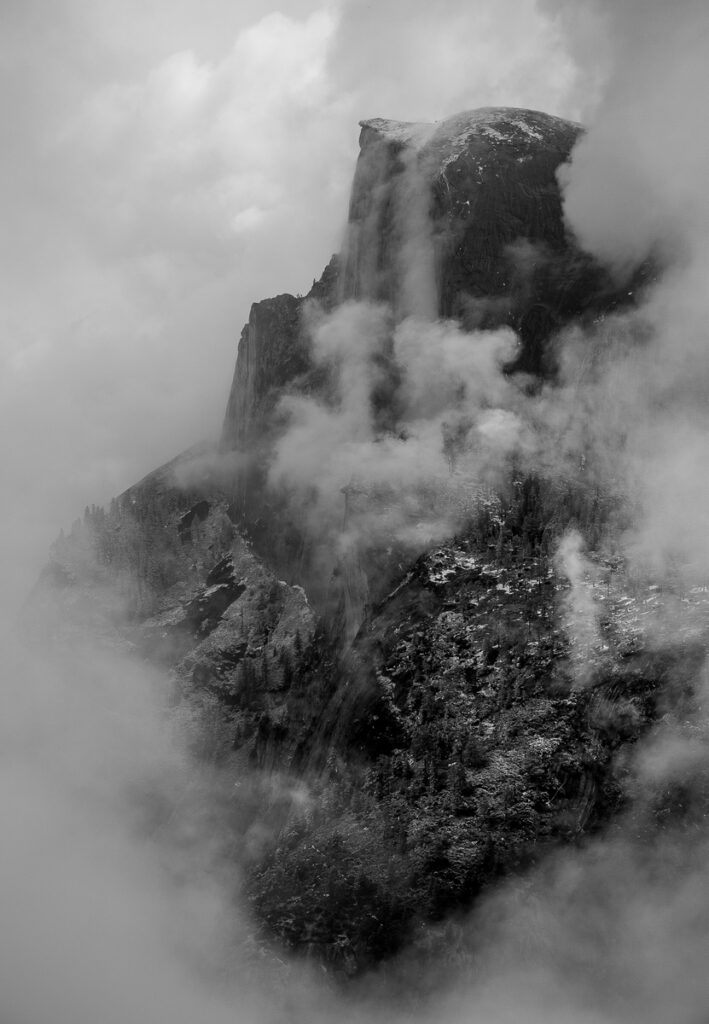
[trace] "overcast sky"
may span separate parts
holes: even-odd
[[[578,36],[551,0],[319,0],[52,0],[3,0],[0,16],[1,217],[0,386],[5,542],[39,565],[49,540],[90,502],[104,503],[146,472],[196,441],[219,432],[240,333],[251,302],[283,291],[305,292],[340,243],[362,116],[436,120],[466,108],[498,104],[526,106],[577,119],[591,117],[604,67],[602,28],[585,25],[583,39],[599,39],[590,62],[579,57]]]

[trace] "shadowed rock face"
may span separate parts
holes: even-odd
[[[302,311],[307,300],[317,301],[327,308],[336,293],[337,259],[333,259],[306,297],[284,294],[252,304],[248,323],[242,329],[232,385],[228,400],[220,445],[227,450],[250,451],[268,430],[270,418],[279,397],[289,385],[303,378],[311,368],[309,342],[302,324]]]
[[[468,330],[509,325],[520,335],[521,346],[514,368],[545,376],[555,371],[549,340],[563,325],[576,318],[596,315],[616,305],[628,293],[579,250],[565,229],[557,170],[568,158],[583,128],[578,125],[543,113],[512,108],[487,108],[466,112],[436,124],[413,124],[381,119],[361,121],[360,153],[353,183],[345,247],[305,298],[283,295],[254,304],[241,337],[222,435],[223,448],[245,450],[273,426],[272,413],[283,390],[312,388],[309,343],[302,324],[303,308],[312,299],[327,307],[351,299],[389,302],[397,319],[409,315],[457,319]]]
[[[248,322],[242,330],[232,388],[229,397],[225,418],[223,441],[227,447],[242,449],[248,446],[254,424],[258,422],[268,402],[268,395],[283,386],[308,368],[307,349],[300,328],[301,301],[291,295],[285,294],[253,304]]]
[[[344,291],[346,296],[385,299],[405,313],[415,311],[421,300],[420,287],[426,263],[433,269],[437,294],[424,296],[428,315],[459,318],[469,327],[479,326],[481,319],[513,318],[533,299],[544,301],[543,289],[534,287],[534,280],[552,255],[570,257],[572,247],[565,234],[556,170],[569,156],[581,130],[578,125],[537,112],[507,108],[485,108],[455,116],[435,125],[407,124],[379,119],[362,122],[361,151],[353,186]]]

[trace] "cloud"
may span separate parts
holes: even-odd
[[[591,662],[595,647],[600,647],[599,611],[590,585],[598,575],[595,566],[584,554],[584,541],[578,530],[567,530],[560,540],[555,555],[556,568],[569,584],[569,590],[564,594],[562,604],[565,629],[571,645],[571,654],[576,684],[583,686],[589,682],[592,669]]]
[[[269,485],[288,494],[290,514],[299,518],[325,563],[364,557],[368,547],[397,544],[416,552],[454,532],[472,514],[479,491],[500,481],[512,453],[531,453],[529,433],[516,387],[500,371],[516,346],[516,337],[510,329],[466,334],[456,323],[408,316],[398,322],[390,304],[362,300],[346,302],[327,315],[315,313],[310,318],[314,362],[328,370],[331,384],[328,396],[289,395],[282,400],[281,411],[287,415],[287,427],[277,443],[269,472]]]
[[[154,3],[10,0],[2,6],[0,114],[5,125],[0,200],[4,228],[0,240],[0,429],[3,435],[2,613],[9,626],[1,631],[5,695],[0,776],[4,841],[0,887],[4,906],[2,1014],[15,1019],[66,1021],[228,1020],[273,1018],[271,999],[251,1001],[240,967],[229,961],[238,988],[223,998],[217,974],[233,950],[222,912],[232,903],[209,868],[221,837],[203,829],[199,801],[190,802],[183,748],[165,736],[164,708],[151,700],[152,674],[121,657],[79,649],[69,658],[30,656],[16,647],[14,613],[44,560],[48,542],[89,503],[102,501],[220,425],[239,332],[252,300],[287,289],[304,292],[339,243],[357,144],[357,120],[385,101],[396,108],[384,58],[366,96],[347,76],[360,60],[368,22],[356,25],[336,7],[292,0],[276,9],[260,0],[158,0]],[[433,68],[450,70],[446,47],[461,70],[453,87],[437,95],[436,115],[457,106],[470,55],[457,42],[455,20],[436,38]],[[390,482],[392,468],[411,477],[416,458],[439,459],[439,423],[400,459],[404,445],[391,438],[374,480]],[[153,802],[171,809],[192,839],[184,845],[151,833],[142,814]],[[412,116],[427,116],[434,104],[414,112],[415,64],[397,84]],[[508,44],[489,21],[488,69]],[[337,71],[349,33],[360,54]]]
[[[102,239],[109,253],[131,257],[158,254],[171,261],[179,287],[179,271],[189,268],[204,274],[215,273],[208,256],[220,257],[220,244],[233,251],[233,236],[257,227],[265,220],[292,208],[305,172],[312,174],[312,154],[318,150],[324,122],[330,128],[324,60],[333,25],[333,18],[323,10],[300,23],[275,12],[241,32],[226,55],[216,63],[201,61],[191,49],[175,53],[152,69],[143,81],[106,86],[91,98],[61,141],[93,167],[94,197],[83,194],[86,215],[102,227]]]
[[[8,125],[2,175],[3,215],[0,358],[2,366],[0,429],[14,442],[4,450],[2,473],[13,503],[7,506],[8,536],[22,537],[32,564],[16,585],[27,586],[56,527],[67,524],[88,502],[104,502],[162,461],[219,429],[240,328],[252,301],[274,292],[306,290],[338,244],[356,142],[356,127],[331,95],[324,63],[334,25],[332,13],[304,3],[292,5],[293,16],[250,4],[253,22],[237,23],[222,11],[224,29],[236,28],[226,40],[198,26],[205,12],[183,2],[175,14],[162,4],[165,32],[149,46],[144,36],[153,16],[105,2],[98,7],[66,2],[42,13],[34,4],[4,9],[2,110]],[[121,51],[115,39],[127,41],[133,30],[137,45]],[[189,46],[201,41],[208,57]]]
[[[611,56],[603,97],[593,114],[588,135],[578,144],[566,182],[566,211],[570,223],[585,246],[605,260],[622,264],[639,260],[657,248],[671,255],[690,238],[706,237],[709,222],[704,203],[698,202],[709,166],[709,145],[699,126],[702,121],[707,82],[707,38],[709,15],[706,5],[692,0],[683,0],[671,8],[660,2],[641,3],[631,0],[611,5],[601,1],[583,6],[597,17],[596,33],[605,28],[603,49]],[[578,22],[569,22],[571,45],[586,62],[580,65],[582,75],[593,76],[593,56],[582,44]]]
[[[491,0],[464,4],[456,0],[442,0],[432,3],[385,0],[375,5],[361,0],[346,0],[331,58],[331,74],[340,88],[353,92],[363,117],[382,116],[416,121],[440,119],[458,111],[489,105],[521,106],[576,117],[579,109],[568,101],[575,79],[575,69],[554,19],[539,11],[533,0],[509,0],[503,7]]]
[[[227,915],[229,889],[224,885],[223,839],[204,813],[219,791],[206,785],[164,716],[165,683],[156,673],[116,652],[81,645],[75,638],[70,649],[29,650],[2,625],[5,712],[0,730],[0,807],[4,835],[0,857],[0,899],[4,910],[0,939],[0,1014],[4,1020],[65,1024],[100,1020],[120,1024],[141,1021],[234,1021],[234,1004],[219,983],[219,965],[233,959],[246,924]],[[267,1012],[267,998],[255,1001],[244,960],[236,972],[241,1009],[235,1019],[252,1022]]]
[[[604,90],[589,129],[561,174],[566,219],[584,247],[622,273],[648,258],[655,266],[655,280],[643,291],[637,312],[609,318],[589,341],[615,335],[616,343],[600,379],[600,394],[615,395],[613,419],[624,445],[615,454],[627,477],[626,491],[640,511],[627,543],[633,557],[657,569],[679,560],[690,574],[709,572],[706,544],[707,517],[706,456],[709,421],[705,407],[709,384],[709,349],[705,283],[709,276],[709,225],[705,197],[709,163],[709,144],[700,129],[709,81],[709,12],[704,4],[683,0],[671,9],[660,3],[625,2],[614,5],[599,2],[585,5],[595,36],[602,31],[610,63]],[[592,55],[577,21],[567,23],[571,49],[591,63]],[[580,75],[594,73],[580,62]]]
[[[416,118],[448,115],[458,108],[492,102],[519,103],[567,112],[564,97],[576,75],[553,19],[536,11],[530,0],[516,0],[503,20],[489,2],[470,5],[450,0],[437,8],[289,0],[277,5],[261,0],[154,3],[66,0],[50,5],[13,0],[3,5],[1,117],[6,124],[0,195],[4,231],[0,244],[0,360],[3,365],[1,430],[13,439],[0,468],[13,499],[8,534],[27,536],[26,555],[45,547],[58,523],[66,524],[88,503],[106,501],[149,469],[219,428],[240,330],[252,301],[287,290],[304,293],[339,245],[357,146],[357,120],[372,113]],[[25,587],[38,558],[16,584]]]

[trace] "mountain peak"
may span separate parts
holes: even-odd
[[[471,141],[478,140],[494,146],[502,144],[528,148],[557,140],[567,146],[569,139],[574,140],[583,128],[578,123],[531,109],[510,107],[482,107],[461,112],[437,122],[410,122],[378,117],[359,121],[361,129],[360,144],[362,149],[374,141],[386,141],[442,158],[444,163],[450,162],[463,152]]]

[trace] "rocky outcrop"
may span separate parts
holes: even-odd
[[[313,709],[288,710],[294,699],[291,685],[295,674],[302,672],[304,658],[315,632],[316,618],[303,589],[278,579],[229,520],[225,500],[212,485],[205,485],[197,502],[194,491],[181,486],[174,472],[190,464],[181,459],[149,476],[113,502],[108,512],[96,508],[79,521],[70,535],[55,543],[52,560],[32,600],[41,634],[51,622],[56,640],[70,642],[75,635],[93,638],[163,666],[174,678],[176,697],[195,710],[196,717],[206,723],[203,710],[219,706],[217,722],[197,731],[202,744],[208,742],[212,757],[238,748],[249,762],[276,761],[275,737],[279,738],[278,761],[287,761],[286,734],[295,747],[304,720],[309,722]],[[291,733],[278,724],[291,719]]]
[[[241,334],[233,382],[227,405],[223,435],[223,442],[227,447],[245,450],[255,439],[264,418],[264,414],[272,405],[268,397],[308,369],[307,343],[301,330],[300,320],[302,301],[291,295],[284,294],[255,304],[251,308],[249,319]]]
[[[520,275],[538,269],[548,251],[568,251],[556,172],[559,165],[567,160],[581,130],[580,126],[539,112],[501,108],[487,108],[463,113],[436,124],[408,124],[378,119],[362,122],[361,150],[353,186],[344,288],[345,296],[381,298],[406,308],[417,300],[406,292],[412,259],[433,261],[437,291],[430,314],[471,320],[476,299],[493,306],[522,300]],[[524,241],[528,265],[523,265],[524,255],[515,251]]]
[[[627,292],[581,252],[565,228],[557,171],[568,159],[583,129],[577,124],[536,111],[511,108],[486,108],[465,112],[435,124],[408,124],[378,118],[361,122],[360,153],[353,185],[342,285],[342,296],[389,301],[401,316],[412,313],[456,319],[468,330],[509,324],[518,334],[522,343],[517,368],[543,375],[554,371],[548,341],[566,322],[586,314],[595,315],[628,297]]]
[[[355,298],[389,302],[398,318],[411,314],[457,319],[466,329],[490,328],[506,324],[516,329],[522,342],[516,368],[539,374],[553,373],[554,359],[548,343],[561,326],[577,317],[594,316],[627,298],[628,287],[621,287],[577,247],[565,229],[557,170],[568,159],[582,129],[579,125],[540,112],[510,108],[486,108],[462,113],[437,124],[411,124],[378,118],[361,122],[360,153],[353,182],[345,247],[306,297],[283,295],[254,304],[241,338],[222,434],[222,447],[249,452],[275,425],[270,417],[284,389],[312,387],[310,351],[302,316],[309,300],[327,305]]]
[[[248,890],[261,918],[286,946],[318,957],[343,974],[358,974],[427,930],[421,926],[467,906],[496,878],[526,870],[551,850],[605,826],[627,803],[635,743],[662,717],[676,722],[686,715],[705,660],[709,638],[703,622],[709,601],[707,592],[696,592],[686,604],[681,629],[661,638],[655,625],[679,595],[634,586],[617,563],[598,560],[584,585],[604,615],[598,637],[586,652],[583,679],[576,674],[574,652],[582,640],[563,621],[568,584],[544,554],[526,555],[519,534],[508,539],[499,553],[486,536],[471,533],[420,558],[370,616],[335,675],[336,680],[319,719],[320,766],[314,807],[293,816],[264,860],[253,868]],[[288,883],[293,876],[300,880],[296,894]]]
[[[193,749],[239,779],[249,766],[297,779],[300,798],[252,811],[269,819],[247,872],[246,887],[263,939],[318,958],[343,976],[353,976],[395,953],[447,913],[468,906],[496,877],[524,870],[551,850],[605,825],[628,801],[633,746],[662,718],[682,728],[709,648],[706,588],[680,594],[628,578],[619,560],[596,558],[582,585],[599,615],[596,638],[576,637],[564,617],[569,584],[556,568],[541,501],[518,495],[512,503],[492,502],[461,537],[433,549],[398,574],[348,647],[341,644],[347,616],[323,628],[301,587],[279,580],[232,524],[218,493],[186,494],[162,472],[132,489],[104,515],[95,510],[57,547],[42,591],[69,613],[70,628],[111,629],[111,639],[171,670],[178,704],[199,721]],[[122,605],[104,599],[112,583],[123,598]],[[579,645],[584,644],[584,675],[577,675]],[[662,792],[643,796],[664,810]]]
[[[302,321],[303,311],[308,301],[315,301],[327,308],[334,300],[337,284],[337,261],[334,257],[319,281],[315,282],[307,297],[284,294],[252,304],[248,323],[243,328],[238,348],[233,380],[228,399],[222,431],[221,446],[225,449],[253,453],[255,447],[260,447],[274,426],[269,420],[279,398],[287,387],[304,378],[311,367],[309,340]]]
[[[553,340],[560,327],[576,318],[599,315],[622,297],[603,270],[582,254],[565,230],[557,170],[568,158],[582,129],[578,125],[536,111],[488,108],[464,113],[434,125],[374,119],[361,123],[360,151],[352,189],[345,246],[306,297],[283,295],[254,304],[241,337],[221,439],[221,450],[238,452],[240,468],[231,481],[231,508],[262,553],[282,576],[302,581],[321,610],[334,608],[352,636],[361,622],[369,587],[356,565],[361,552],[339,564],[331,551],[329,559],[303,532],[286,499],[267,487],[266,478],[274,447],[289,422],[280,400],[286,395],[308,395],[328,404],[330,379],[325,368],[314,363],[308,325],[318,314],[313,305],[327,309],[350,300],[388,303],[392,323],[411,315],[425,319],[452,318],[468,330],[510,326],[521,340],[508,371],[522,370],[544,377],[554,374],[556,356]],[[378,372],[384,389],[370,397],[385,434],[404,430],[396,420],[397,387],[403,373],[387,355]]]

